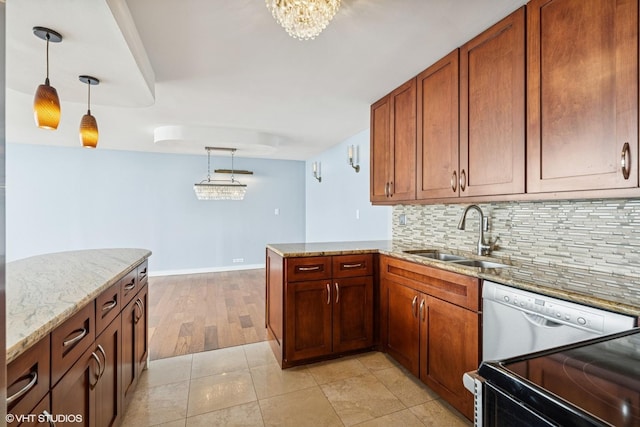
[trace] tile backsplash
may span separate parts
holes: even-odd
[[[490,230],[484,235],[492,240],[499,238],[497,247],[492,254],[496,256],[543,266],[580,268],[601,273],[629,276],[636,282],[640,276],[640,199],[610,199],[606,200],[587,200],[528,202],[500,202],[479,204],[485,215],[489,217]],[[393,208],[393,240],[409,247],[419,248],[436,247],[475,251],[478,236],[478,213],[472,209],[467,215],[466,230],[458,230],[457,226],[466,204],[439,205],[398,205]],[[406,216],[406,225],[400,225],[401,214]]]

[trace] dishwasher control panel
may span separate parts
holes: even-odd
[[[517,289],[502,286],[493,288],[493,295],[489,295],[485,296],[483,291],[483,298],[489,298],[500,303],[516,307],[522,311],[542,316],[549,320],[559,323],[570,325],[600,333],[604,333],[604,316],[587,307],[569,302]]]

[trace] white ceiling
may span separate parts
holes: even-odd
[[[78,81],[78,75],[89,74],[101,79],[101,85],[91,87],[92,111],[98,121],[100,133],[99,149],[205,154],[204,146],[238,147],[237,156],[306,160],[369,127],[369,105],[527,1],[521,0],[344,0],[335,18],[317,39],[304,42],[292,38],[279,26],[261,0],[7,0],[7,142],[79,147],[77,126],[86,110],[86,86]],[[50,78],[62,101],[62,119],[57,132],[35,128],[31,104],[36,87],[45,80],[45,42],[32,35],[33,26],[45,26],[60,32],[64,38],[61,44],[50,44]]]

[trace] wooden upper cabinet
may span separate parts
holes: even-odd
[[[459,50],[456,49],[420,74],[417,79],[417,199],[458,197],[458,190],[459,125],[458,127],[459,107]]]
[[[524,193],[525,189],[525,8],[522,7],[461,47],[460,52],[460,167],[458,176],[460,196],[475,196]]]
[[[528,110],[527,139],[528,160],[527,186],[529,192],[570,191],[638,187],[638,2],[629,0],[533,0],[529,3],[527,32],[528,54],[527,78]]]
[[[416,168],[416,78],[410,80],[379,101],[371,106],[371,201],[395,203],[401,201],[414,200],[416,196],[415,186]]]

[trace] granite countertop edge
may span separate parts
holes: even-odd
[[[559,269],[552,280],[547,283],[542,279],[535,283],[515,276],[514,272],[520,270],[536,272],[538,267],[532,264],[519,262],[494,256],[488,257],[481,257],[469,252],[441,247],[429,248],[459,255],[472,259],[482,259],[507,264],[510,268],[502,269],[489,269],[468,267],[418,256],[404,251],[418,249],[389,241],[380,241],[329,242],[282,244],[268,244],[266,247],[284,258],[311,256],[322,256],[356,254],[377,253],[431,267],[492,281],[517,288],[534,292],[619,313],[635,316],[640,316],[640,307],[635,306],[621,302],[588,295],[554,286],[561,281],[571,282],[571,272]],[[583,268],[575,268],[574,272],[580,275],[595,274]],[[610,273],[610,278],[622,281],[635,280],[624,276],[616,276]],[[544,270],[554,270],[549,266],[545,266]]]
[[[151,255],[151,250],[134,248],[111,248],[107,249],[92,249],[39,255],[6,263],[6,322],[6,363],[8,364],[80,310]]]

